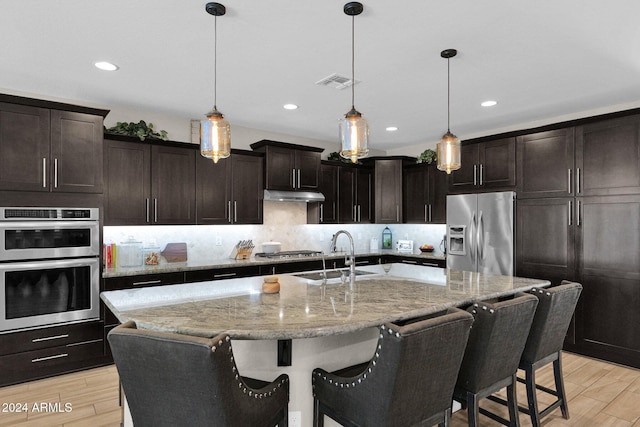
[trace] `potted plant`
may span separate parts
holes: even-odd
[[[430,164],[435,161],[437,160],[437,152],[431,149],[427,149],[423,152],[418,156],[417,155],[416,163],[425,163]]]
[[[118,122],[114,127],[104,129],[105,133],[138,137],[143,142],[146,138],[155,139],[167,140],[167,133],[164,129],[157,132],[153,129],[153,124],[151,123],[147,124],[144,120],[140,120],[138,123],[130,122]]]

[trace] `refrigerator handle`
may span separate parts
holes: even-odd
[[[484,235],[483,226],[482,211],[479,211],[478,223],[477,228],[477,244],[478,256],[478,260],[482,260],[484,257]]]
[[[471,220],[469,226],[469,234],[468,232],[469,241],[467,245],[471,257],[471,261],[475,263],[476,257],[476,253],[477,245],[474,238],[476,233],[476,213],[477,212],[473,211]]]

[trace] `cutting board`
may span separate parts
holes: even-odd
[[[161,252],[161,254],[169,263],[176,262],[183,262],[187,261],[187,245],[183,242],[178,243],[168,243],[165,247]]]

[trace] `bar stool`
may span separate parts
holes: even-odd
[[[453,389],[473,318],[469,313],[458,309],[450,309],[446,314],[401,325],[390,323],[380,326],[380,333],[374,356],[370,361],[330,373],[320,368],[313,369],[312,378],[314,405],[314,427],[324,426],[324,414],[345,426],[409,426],[415,424],[449,426]]]
[[[234,361],[230,339],[225,333],[209,339],[179,334],[137,329],[134,322],[128,322],[115,328],[109,333],[108,338],[129,406],[134,425],[138,427],[171,427],[180,425],[199,426],[287,426],[288,417],[289,385],[288,376],[283,374],[270,383],[240,376]]]
[[[525,371],[525,380],[519,379],[517,380],[526,384],[528,404],[528,409],[520,407],[520,411],[530,414],[533,427],[539,427],[541,419],[560,406],[563,418],[568,419],[569,415],[562,373],[562,346],[573,314],[582,289],[582,285],[574,282],[563,281],[560,286],[544,289],[533,289],[529,292],[536,296],[539,301],[526,345],[519,364],[519,368]],[[536,384],[535,379],[535,371],[552,362],[553,364],[555,390]],[[558,398],[541,412],[538,407],[536,389],[540,390]]]
[[[493,304],[485,303],[474,303],[468,310],[475,318],[466,348],[453,396],[467,408],[469,426],[476,427],[479,423],[479,414],[481,413],[505,425],[512,426],[519,426],[518,409],[515,389],[518,364],[524,348],[538,301],[533,295],[524,295]],[[510,421],[479,407],[479,400],[507,387],[507,397]]]

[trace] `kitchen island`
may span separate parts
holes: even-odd
[[[373,355],[378,333],[377,327],[383,323],[403,320],[433,314],[454,306],[463,307],[474,301],[495,299],[537,287],[549,286],[547,281],[504,276],[498,276],[402,264],[386,264],[358,268],[359,273],[352,289],[338,277],[325,282],[294,275],[279,275],[280,292],[276,294],[261,294],[263,277],[254,277],[106,292],[100,296],[121,322],[133,320],[138,327],[206,337],[212,337],[223,332],[231,335],[236,362],[242,375],[271,380],[281,373],[288,373],[291,381],[290,413],[301,420],[301,425],[311,425],[312,416],[311,371],[316,367],[332,370],[368,360]],[[283,361],[282,353],[282,342],[289,344]]]

